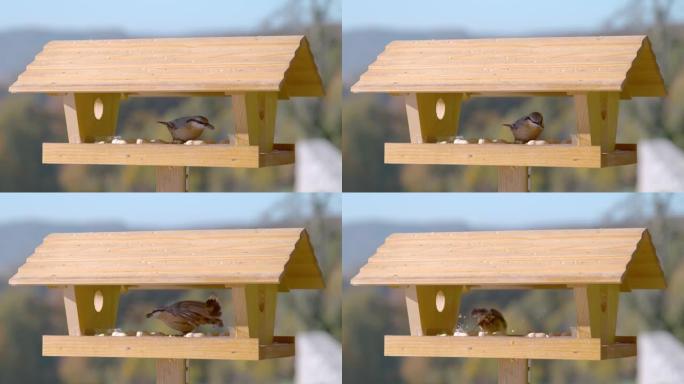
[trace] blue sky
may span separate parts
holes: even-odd
[[[362,221],[377,220],[407,224],[463,221],[470,225],[481,226],[519,227],[560,223],[586,223],[598,221],[608,212],[624,205],[628,199],[637,195],[624,193],[546,193],[524,194],[468,193],[423,193],[383,194],[346,193],[343,197],[343,222],[347,224]],[[684,214],[684,194],[675,194],[671,205],[672,213]],[[644,202],[649,202],[653,195],[640,194]]]
[[[382,27],[426,30],[443,29],[463,29],[476,34],[524,34],[545,31],[585,30],[590,31],[598,27],[619,9],[629,4],[631,0],[581,0],[563,1],[541,0],[464,0],[458,1],[436,0],[343,0],[343,29],[348,30],[366,27]],[[680,21],[684,20],[684,1],[676,0],[672,12],[673,19]]]
[[[253,0],[249,1],[229,0],[194,0],[190,1],[174,0],[122,0],[112,1],[82,0],[52,1],[40,0],[3,1],[0,16],[0,29],[34,27],[69,29],[121,29],[132,34],[180,34],[219,31],[247,31],[257,28],[267,17],[272,15],[284,6],[287,0]],[[341,16],[340,4],[342,0],[335,0],[334,14],[330,16],[338,20]]]
[[[291,201],[284,202],[293,194],[283,193],[208,193],[186,194],[124,193],[64,193],[60,194],[22,193],[15,194],[3,193],[0,197],[0,222],[36,220],[55,222],[77,223],[98,222],[119,222],[132,226],[177,227],[198,225],[225,224],[255,224],[266,213],[271,213],[286,205],[291,205]],[[340,215],[341,210],[341,200],[337,194],[329,200],[329,212]],[[308,194],[299,194],[304,207],[308,207]]]

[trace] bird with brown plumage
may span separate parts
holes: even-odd
[[[499,334],[506,335],[507,324],[501,312],[493,308],[489,309],[481,308],[476,308],[471,311],[471,315],[476,321],[481,330],[487,334]]]
[[[177,302],[168,306],[157,308],[146,315],[147,319],[156,315],[156,318],[164,322],[167,326],[184,334],[191,332],[201,325],[210,324],[223,328],[223,323],[221,319],[221,307],[216,298],[211,297],[204,302],[200,301],[191,301],[189,300]]]

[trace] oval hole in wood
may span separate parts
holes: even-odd
[[[104,106],[102,101],[100,98],[96,98],[94,102],[93,110],[95,119],[99,120],[102,118],[104,110]]]
[[[437,119],[442,120],[444,117],[446,108],[444,100],[440,97],[436,102],[436,107],[435,105],[436,111],[436,115]]]
[[[96,290],[94,294],[93,302],[94,308],[97,313],[101,312],[103,308],[104,300],[102,292],[100,290]]]
[[[435,303],[437,311],[441,313],[444,310],[446,302],[444,292],[440,290],[436,293]]]

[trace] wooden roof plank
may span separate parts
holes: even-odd
[[[622,228],[616,229],[559,230],[431,233],[402,233],[390,235],[352,280],[352,285],[488,285],[509,286],[611,284],[617,284],[629,289],[659,289],[665,286],[664,276],[647,230],[643,228]]]
[[[241,92],[260,91],[279,92],[289,88],[288,96],[323,96],[323,86],[306,37],[302,36],[266,36],[262,37],[234,37],[102,40],[56,41],[48,43],[10,88],[12,93],[29,92],[58,93],[69,92],[112,93],[177,92]]]
[[[555,93],[560,92],[625,91],[625,97],[665,95],[664,84],[648,38],[644,36],[601,36],[595,37],[521,38],[417,41],[392,41],[352,88],[352,92],[456,92],[460,93],[539,92]]]
[[[10,285],[135,285],[141,287],[148,285],[205,285],[278,284],[288,289],[315,289],[323,287],[322,276],[306,230],[301,228],[218,230],[115,232],[51,234],[46,237],[43,242],[10,280]]]

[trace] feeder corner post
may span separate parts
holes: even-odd
[[[573,95],[576,119],[576,127],[579,146],[600,146],[603,153],[615,151],[620,96],[619,92],[587,92]]]
[[[236,338],[258,338],[260,346],[273,343],[274,333],[276,307],[277,301],[278,285],[270,284],[249,284],[241,286],[234,286],[231,290]]]
[[[461,105],[465,95],[461,93],[408,93],[405,97],[406,110],[411,143],[434,143],[441,139],[457,135],[460,116]]]
[[[62,289],[69,336],[76,336],[93,335],[98,331],[110,329],[115,327],[121,286],[90,286],[68,285]]]
[[[118,116],[119,104],[121,97],[120,93],[67,93],[63,95],[63,103],[69,143],[91,143],[97,140],[97,139],[115,135],[116,131]]]
[[[463,290],[463,286],[414,285],[410,285],[405,288],[405,296],[411,336],[426,336],[435,335],[443,333],[452,333],[457,321],[457,317],[459,309],[461,294]]]
[[[277,112],[278,92],[247,92],[241,93],[231,94],[233,111],[233,118],[235,126],[236,138],[238,146],[258,146],[261,153],[272,152],[275,134],[275,123]]]

